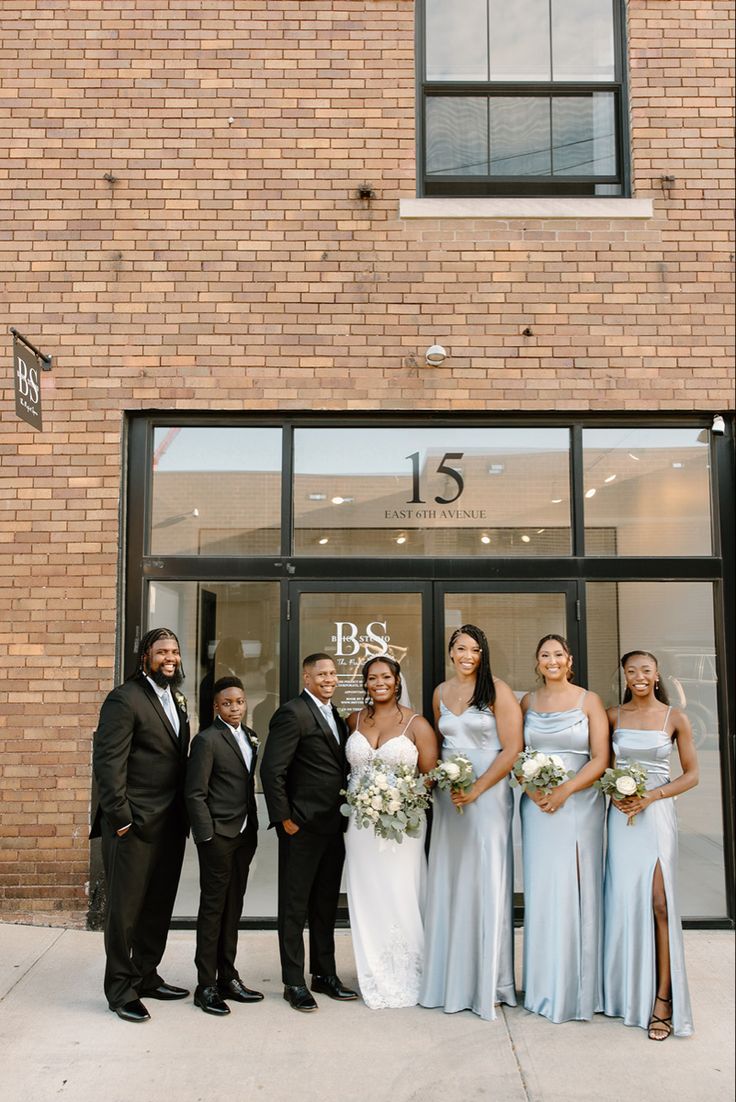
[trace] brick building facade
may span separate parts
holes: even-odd
[[[724,414],[727,442],[733,442],[732,249],[732,5],[724,0],[627,0],[625,44],[630,188],[622,197],[417,197],[415,5],[406,0],[106,0],[5,0],[0,13],[4,163],[0,168],[2,285],[7,321],[53,358],[52,371],[42,373],[43,433],[15,418],[10,370],[2,389],[0,716],[0,918],[83,924],[88,907],[91,738],[101,699],[122,673],[129,417],[139,411],[190,414],[386,413],[499,414],[651,415],[657,425]],[[425,349],[436,342],[448,350],[440,367],[425,366]],[[724,594],[732,584],[733,561],[725,558]]]

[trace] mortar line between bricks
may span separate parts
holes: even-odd
[[[517,1052],[516,1047],[507,1017],[505,1011],[505,1007],[501,1003],[500,1009],[509,1042],[523,1090],[525,1098],[528,1102],[532,1102],[532,1097],[529,1092],[528,1086]]]
[[[65,929],[61,929],[58,934],[54,939],[32,962],[25,970],[20,973],[16,979],[4,994],[0,998],[0,1003],[4,1002],[5,1000],[15,988],[36,966],[67,932]]]

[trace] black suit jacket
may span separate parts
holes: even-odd
[[[339,810],[343,800],[339,792],[346,784],[345,744],[348,729],[336,709],[332,709],[340,736],[339,746],[325,718],[306,691],[278,709],[271,720],[260,771],[271,827],[288,818],[301,827],[318,834],[330,834],[344,829],[348,822]]]
[[[100,836],[103,816],[114,832],[132,822],[134,831],[143,839],[151,842],[172,821],[185,834],[188,828],[183,792],[189,739],[188,717],[177,703],[180,728],[178,737],[146,676],[141,674],[112,690],[103,703],[93,746],[93,769],[98,791],[98,801],[93,820],[91,837]]]
[[[246,726],[242,728],[250,743],[253,752],[250,770],[246,767],[239,745],[230,728],[217,717],[212,725],[202,731],[194,738],[188,763],[185,790],[186,805],[194,839],[197,843],[210,839],[216,834],[234,838],[241,832],[246,814],[248,818],[248,827],[257,830],[258,825],[254,783],[257,749],[257,739],[254,732]]]

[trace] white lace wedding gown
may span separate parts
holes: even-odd
[[[420,838],[404,837],[401,844],[378,838],[372,828],[358,828],[351,814],[346,834],[346,879],[351,929],[360,990],[365,1004],[372,1009],[407,1007],[418,1004],[424,949],[423,915],[426,885],[426,862],[424,850],[424,828]],[[415,744],[405,735],[413,716],[400,736],[392,738],[375,751],[358,728],[348,739],[346,752],[353,780],[377,759],[390,766],[404,764],[416,768],[418,756]]]

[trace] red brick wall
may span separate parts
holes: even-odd
[[[655,199],[653,220],[399,221],[398,200],[415,195],[413,3],[402,0],[104,0],[4,0],[0,13],[0,126],[6,155],[0,163],[0,266],[7,320],[56,359],[43,381],[45,432],[37,434],[15,418],[8,368],[1,397],[0,690],[0,915],[81,922],[86,904],[90,740],[100,700],[114,678],[122,412],[137,409],[507,409],[716,410],[734,405],[731,348],[731,185],[730,0],[629,0],[630,97],[635,196]],[[451,351],[445,366],[432,371],[415,365],[435,339]],[[354,193],[361,182],[371,183],[378,197],[366,209]],[[663,174],[676,177],[669,194],[659,184]]]

